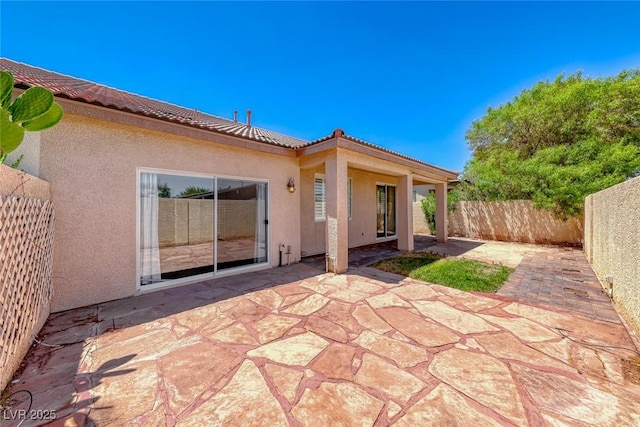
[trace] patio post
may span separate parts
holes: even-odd
[[[439,242],[448,242],[448,224],[447,193],[447,182],[443,182],[435,184],[436,210],[436,237]]]
[[[326,195],[326,240],[327,272],[342,273],[348,269],[348,226],[347,183],[348,179],[347,174],[347,161],[337,153],[325,161]]]
[[[413,251],[414,247],[413,232],[413,178],[411,174],[410,174],[399,177],[398,183],[397,193],[398,203],[398,249],[405,251]]]

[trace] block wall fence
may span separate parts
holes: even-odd
[[[566,221],[558,219],[549,211],[533,208],[533,202],[526,200],[517,200],[513,201],[495,202],[465,201],[456,203],[456,209],[448,213],[449,227],[449,236],[516,242],[578,246],[582,246],[583,232],[582,218],[572,218]],[[424,218],[419,202],[414,202],[414,233],[429,233],[429,229]]]
[[[640,176],[588,196],[585,200],[585,227],[584,248],[586,256],[606,290],[612,285],[612,294],[615,305],[634,331],[636,336],[640,336]]]

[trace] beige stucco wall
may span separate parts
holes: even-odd
[[[0,194],[5,195],[24,196],[37,199],[50,200],[51,195],[50,184],[42,180],[23,171],[13,169],[6,165],[0,164]]]
[[[348,177],[352,179],[352,218],[348,222],[348,244],[349,248],[375,243],[379,241],[376,237],[376,183],[397,185],[398,181],[397,177],[380,174],[352,168],[348,168]],[[315,174],[324,174],[324,166],[318,166],[313,168],[301,169],[300,174],[301,203],[300,207],[301,217],[301,245],[303,256],[324,253],[326,242],[326,225],[324,221],[316,222],[314,218],[314,180]]]
[[[349,222],[349,247],[356,247],[374,243],[378,240],[376,235],[377,229],[376,196],[376,184],[381,184],[398,185],[398,178],[391,176],[374,173],[356,169],[349,169],[349,177],[353,178],[352,218]],[[400,200],[396,196],[396,211]],[[399,229],[400,225],[398,222],[395,229]]]
[[[492,202],[465,201],[457,203],[455,211],[449,213],[449,234],[455,236],[506,241],[536,243],[570,245],[580,245],[582,241],[583,229],[581,218],[574,218],[564,221],[556,218],[551,212],[540,209],[534,209],[531,201],[523,200],[518,201]]]
[[[292,261],[300,259],[300,230],[299,191],[291,195],[286,189],[286,183],[291,176],[299,183],[298,161],[295,157],[268,153],[206,141],[78,115],[67,112],[61,124],[41,134],[40,176],[51,184],[52,199],[56,206],[56,250],[54,258],[54,296],[52,312],[129,296],[137,293],[136,260],[136,186],[137,168],[153,168],[265,180],[269,180],[270,262],[273,267],[278,265],[278,243],[291,244],[293,252]]]
[[[41,132],[25,132],[23,141],[17,149],[10,153],[7,157],[5,164],[10,165],[23,156],[19,165],[19,169],[33,176],[37,177],[39,176],[40,156],[40,138]]]
[[[640,335],[640,176],[587,197],[585,201],[585,253],[594,270],[601,281],[607,287],[606,276],[611,276],[613,283],[613,298],[619,310],[628,321],[639,337]]]

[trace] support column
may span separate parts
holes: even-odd
[[[436,237],[439,242],[448,242],[448,219],[447,196],[447,182],[443,183],[439,183],[435,185],[436,211],[436,216],[435,220],[436,224]]]
[[[411,174],[399,178],[397,189],[398,217],[397,223],[398,237],[398,249],[405,251],[413,251],[414,247],[413,230],[413,179]]]
[[[348,236],[347,173],[347,161],[336,153],[335,156],[325,161],[326,207],[326,240],[327,272],[342,273],[348,270]]]

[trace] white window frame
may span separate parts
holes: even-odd
[[[314,174],[314,222],[322,222],[326,221],[326,178],[324,174]],[[347,198],[348,220],[352,220],[352,210],[353,188],[353,179],[348,176],[347,185]],[[316,191],[317,187],[316,186],[318,180],[322,180],[322,190],[321,201],[316,201],[317,192]],[[320,207],[318,210],[318,204]]]
[[[322,222],[326,221],[326,179],[324,174],[314,174],[314,190],[313,195],[314,199],[314,222]],[[321,200],[317,200],[318,195],[317,190],[317,186],[320,179],[321,183]]]

